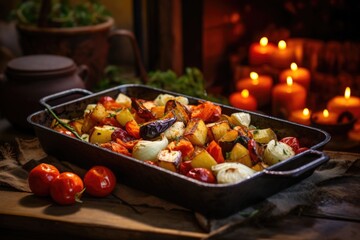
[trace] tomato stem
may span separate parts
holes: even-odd
[[[83,190],[75,194],[75,201],[79,203],[83,203],[83,201],[81,199],[82,194],[85,192],[86,188],[85,187],[82,189]]]

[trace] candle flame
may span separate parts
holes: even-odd
[[[241,92],[241,96],[244,98],[248,98],[249,96],[249,91],[247,89],[243,89]]]
[[[351,95],[351,91],[350,87],[346,87],[344,95],[345,99],[349,99]]]
[[[284,40],[280,40],[278,43],[278,48],[282,50],[286,48],[287,46],[286,42]]]
[[[323,115],[325,118],[329,117],[329,111],[326,109],[323,110]]]
[[[291,63],[290,67],[292,71],[296,71],[298,68],[297,64],[294,62],[292,63]]]
[[[309,116],[310,112],[308,108],[304,108],[303,111],[303,115],[305,116]]]
[[[293,84],[293,80],[291,76],[289,76],[286,78],[286,82],[288,86],[292,86]]]
[[[258,81],[259,75],[255,72],[251,72],[250,75],[251,80],[252,78],[252,82],[254,85],[258,85],[259,83],[259,79]]]
[[[264,37],[263,36],[260,40],[260,45],[263,46],[267,46],[268,42],[268,38]]]

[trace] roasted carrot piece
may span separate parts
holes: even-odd
[[[134,149],[133,148],[139,140],[135,140],[127,141],[128,142],[122,141],[119,137],[118,139],[117,137],[116,142],[119,144],[125,147],[126,149],[130,150]]]
[[[156,118],[160,118],[164,116],[164,114],[165,106],[154,106],[156,107],[152,107],[151,110],[151,111],[155,117]]]
[[[129,156],[131,156],[131,153],[123,146],[122,145],[115,142],[108,142],[100,144],[101,147],[108,149],[115,152]]]
[[[179,139],[181,140],[173,141],[168,145],[168,147],[170,150],[181,151],[183,157],[189,157],[193,154],[194,150],[194,148],[191,142],[185,139]]]
[[[138,139],[140,138],[140,128],[136,121],[134,120],[130,120],[132,121],[128,121],[125,125],[125,130],[132,136]]]
[[[223,163],[225,161],[223,156],[221,147],[213,140],[213,142],[212,140],[208,146],[207,145],[206,151],[215,159],[218,164],[221,163]]]
[[[221,114],[221,107],[212,103],[213,102],[206,101],[192,108],[191,118],[201,118],[204,122],[209,123],[207,122],[212,122],[216,121],[220,118]]]

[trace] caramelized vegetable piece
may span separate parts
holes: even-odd
[[[114,100],[112,97],[108,96],[104,96],[99,99],[98,103],[102,104],[105,108],[107,110],[114,110],[118,109],[122,107],[122,105]]]
[[[236,143],[230,153],[230,157],[228,160],[232,162],[237,162],[245,165],[248,167],[252,167],[253,164],[252,163],[249,153],[248,149],[239,143]]]
[[[140,138],[140,128],[136,121],[134,120],[130,120],[132,121],[128,121],[125,125],[125,128],[128,133],[132,136],[138,139]]]
[[[152,139],[157,137],[175,123],[176,119],[177,118],[167,118],[169,119],[156,120],[148,122],[140,126],[140,137],[144,139]]]
[[[182,152],[182,154],[183,158],[188,157],[190,157],[194,152],[194,148],[191,142],[185,139],[179,139],[181,140],[171,142],[168,146],[168,149],[173,150],[178,150]]]
[[[264,148],[261,144],[257,143],[254,139],[250,139],[248,142],[248,148],[251,160],[253,165],[257,164],[257,163],[262,161],[262,157],[264,152]]]
[[[225,152],[230,152],[231,150],[237,142],[239,137],[239,135],[238,131],[232,129],[228,131],[218,140],[218,143],[222,150],[224,155],[227,153]]]
[[[209,170],[211,170],[211,167],[217,164],[216,160],[204,149],[203,149],[192,159],[191,164],[193,168],[205,168]]]
[[[103,126],[95,126],[91,132],[89,136],[89,142],[92,143],[103,143],[111,141],[112,137],[111,138],[112,134],[116,128],[112,126],[105,125]]]
[[[108,142],[100,144],[101,147],[108,149],[115,152],[129,156],[131,156],[131,152],[130,154],[129,151],[123,146],[122,145],[115,142]]]
[[[112,141],[117,141],[115,140],[119,139],[124,142],[128,142],[131,141],[136,140],[136,138],[128,133],[127,131],[121,128],[116,128],[118,129],[115,129],[111,136]]]
[[[166,102],[165,108],[164,112],[167,116],[170,112],[176,117],[177,121],[182,121],[186,126],[190,119],[190,113],[186,106],[175,100],[170,100]]]
[[[223,120],[218,122],[212,123],[207,124],[208,130],[210,131],[208,131],[210,139],[212,139],[216,141],[218,141],[225,133],[231,129],[230,125],[229,125],[228,121]]]
[[[144,119],[146,120],[144,121],[149,121],[154,119],[155,118],[153,114],[150,110],[145,107],[140,99],[132,98],[132,107],[135,109],[138,116]]]
[[[206,101],[192,108],[191,118],[199,118],[203,120],[206,123],[214,122],[219,120],[221,115],[221,107],[212,103],[213,102]]]
[[[192,144],[199,146],[204,146],[206,142],[207,136],[207,128],[203,120],[198,118],[196,119],[191,119],[188,124],[185,130],[184,135]]]
[[[206,149],[209,153],[215,160],[218,164],[224,162],[224,158],[223,156],[221,147],[213,140],[214,141],[211,141],[209,145],[208,145]]]
[[[177,171],[182,159],[181,154],[182,156],[181,151],[174,151],[166,149],[164,150],[162,150],[158,155],[158,166],[159,166],[165,169],[175,172],[177,172]]]

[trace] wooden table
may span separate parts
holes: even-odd
[[[136,211],[127,205],[112,197],[101,199],[86,198],[82,205],[66,206],[54,205],[48,198],[38,198],[29,193],[20,192],[3,186],[0,190],[0,229],[1,239],[63,239],[68,237],[79,239],[241,239],[360,239],[360,205],[355,203],[349,205],[348,201],[333,203],[331,209],[324,208],[324,199],[318,202],[318,206],[314,206],[293,212],[285,216],[258,222],[241,222],[209,233],[201,228],[193,213],[189,211],[175,210],[167,211],[163,209],[147,207],[136,207]],[[355,172],[353,176],[333,180],[328,187],[332,187],[337,191],[342,191],[345,196],[360,204],[359,190],[346,187],[355,183],[359,187],[359,172]],[[12,141],[17,136],[23,137],[29,134],[14,130],[6,121],[0,120],[0,143]],[[359,161],[360,154],[353,153],[325,151],[333,159],[343,159],[347,161]]]

